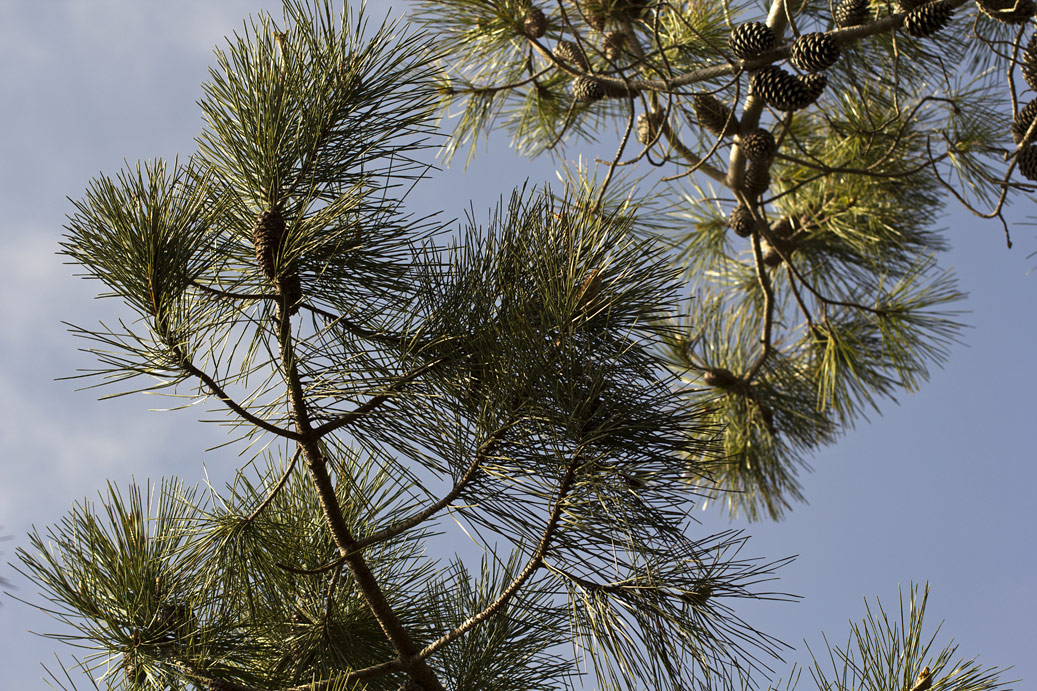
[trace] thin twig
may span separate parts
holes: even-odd
[[[258,516],[272,501],[276,495],[285,485],[293,472],[301,453],[301,447],[297,447],[296,451],[288,467],[278,482],[265,499],[250,515],[246,520],[246,523],[252,523]]]
[[[446,358],[438,358],[416,368],[398,379],[383,393],[376,395],[355,409],[317,427],[311,430],[316,437],[322,437],[342,427],[353,423],[369,414],[380,405],[391,398],[406,384],[444,363]]]
[[[419,655],[423,659],[465,633],[496,613],[513,597],[525,582],[542,564],[555,533],[566,498],[571,488],[575,475],[575,471],[581,460],[581,455],[578,450],[570,462],[560,483],[556,500],[541,538],[533,554],[521,572],[501,593],[493,602],[481,611],[473,615],[460,625],[423,648]]]
[[[299,433],[276,426],[262,419],[251,413],[231,398],[214,379],[194,365],[177,346],[173,351],[180,360],[179,365],[185,372],[200,379],[221,402],[245,420],[266,431],[276,435],[297,441],[301,438]]]

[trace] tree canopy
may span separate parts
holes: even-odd
[[[617,23],[660,42],[668,16],[680,30],[704,3],[558,3],[558,15],[518,2],[435,3],[431,35],[320,0],[285,0],[282,20],[260,13],[221,48],[199,104],[204,122],[195,152],[182,161],[146,161],[91,181],[69,216],[61,251],[134,313],[134,319],[74,329],[100,363],[83,377],[116,395],[147,390],[221,406],[232,443],[254,454],[226,488],[186,486],[177,479],[108,490],[32,536],[18,557],[66,630],[51,635],[85,650],[75,667],[105,687],[253,691],[279,689],[566,689],[596,682],[600,689],[734,688],[760,685],[781,644],[739,617],[732,605],[739,598],[788,598],[769,585],[785,561],[748,556],[747,536],[732,529],[709,535],[689,514],[698,500],[729,496],[732,509],[778,516],[796,492],[792,460],[831,437],[877,395],[915,385],[955,329],[943,306],[958,294],[930,257],[940,242],[929,230],[942,165],[994,165],[980,134],[937,140],[923,116],[929,104],[957,123],[953,96],[904,96],[912,69],[857,114],[810,121],[811,101],[755,140],[764,99],[774,108],[817,81],[788,81],[762,63],[789,51],[758,28],[730,39],[733,52],[764,52],[718,66],[700,64],[715,38],[688,49],[665,40],[609,73],[599,65],[631,55],[632,38],[589,58],[577,32],[568,58],[537,43],[559,27],[599,32]],[[485,111],[461,141],[507,115],[506,103],[552,79],[573,86],[556,135],[580,131],[580,119],[625,113],[629,135],[638,98],[651,98],[640,157],[679,155],[704,172],[721,146],[730,147],[732,172],[719,173],[750,220],[742,259],[718,216],[696,219],[692,235],[714,238],[689,254],[650,217],[655,207],[612,181],[623,150],[600,182],[576,168],[559,190],[530,184],[502,197],[483,219],[472,210],[458,228],[407,211],[407,194],[430,174],[438,106],[462,94]],[[999,672],[935,647],[921,626],[928,590],[910,586],[895,615],[877,606],[812,674],[818,687],[1000,690]],[[490,89],[443,82],[439,60],[467,66],[442,46],[449,25],[481,39],[455,45],[474,59],[499,51],[531,76],[519,86]],[[838,36],[892,42],[877,53],[898,66],[905,49],[891,30],[940,23],[957,3],[944,0],[875,19]],[[682,87],[717,78],[737,93],[746,59],[760,61],[737,135],[731,106],[699,94],[684,111]],[[720,129],[702,156],[675,134],[686,113]],[[792,53],[799,66],[830,63],[831,47],[816,39]],[[717,264],[690,304],[685,288],[704,252]],[[747,161],[765,161],[774,184],[746,190]],[[929,213],[886,209],[913,186]],[[475,558],[439,538],[459,530],[479,546]],[[700,72],[626,74],[655,64]],[[689,208],[719,208],[730,201],[682,199]],[[712,15],[717,36],[732,7]],[[699,41],[704,28],[685,28],[684,41]],[[791,11],[769,25],[796,24]]]

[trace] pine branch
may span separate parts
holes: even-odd
[[[389,400],[409,383],[441,366],[446,360],[440,357],[418,367],[398,378],[384,393],[374,396],[354,410],[342,415],[336,419],[320,425],[312,430],[312,434],[318,438],[363,419],[385,402]]]
[[[179,366],[187,373],[201,380],[215,396],[229,408],[243,419],[257,427],[273,434],[299,442],[302,438],[299,432],[295,432],[278,427],[254,415],[232,399],[214,379],[193,364],[179,348],[174,348],[174,352],[177,356]]]
[[[477,473],[485,459],[504,438],[508,430],[522,420],[515,418],[507,422],[489,435],[478,448],[471,463],[448,493],[435,502],[407,518],[402,519],[355,542],[353,549],[360,550],[392,538],[423,523],[458,498]]]
[[[495,601],[481,611],[471,616],[461,625],[425,646],[420,653],[420,658],[426,658],[437,650],[469,631],[496,613],[509,602],[527,580],[542,566],[550,544],[555,535],[557,527],[566,499],[576,475],[576,470],[581,462],[581,453],[577,451],[567,467],[565,473],[560,481],[555,502],[540,540],[529,560],[519,575],[503,590]]]
[[[346,522],[327,468],[327,463],[317,443],[320,437],[311,426],[308,409],[300,380],[291,331],[291,324],[286,304],[280,303],[278,313],[278,339],[282,370],[286,377],[291,412],[297,431],[305,462],[324,511],[327,523],[339,551],[350,570],[360,591],[389,641],[398,652],[409,673],[420,683],[432,691],[445,691],[435,674],[418,655],[418,649],[386,598],[378,582],[360,551],[355,549],[356,543]],[[369,403],[376,401],[380,397],[374,397]]]

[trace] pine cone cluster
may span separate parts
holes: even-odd
[[[840,55],[840,49],[835,40],[828,33],[807,33],[796,39],[792,46],[790,58],[792,64],[799,69],[806,72],[819,72],[833,65],[838,59]]]
[[[768,65],[758,70],[751,76],[750,83],[752,92],[770,106],[778,110],[787,112],[801,109],[806,107],[812,103],[811,92],[801,79],[774,65]]]
[[[744,237],[749,237],[755,228],[756,222],[749,208],[743,205],[739,205],[730,214],[728,220],[728,225],[737,236]]]
[[[523,26],[525,34],[530,37],[539,39],[545,35],[547,27],[547,20],[543,11],[538,7],[534,6],[530,6],[527,11],[524,19]]]
[[[738,57],[744,59],[752,58],[776,46],[777,39],[774,33],[767,25],[760,22],[751,22],[740,25],[734,29],[729,38],[729,47],[732,53]]]
[[[836,6],[834,12],[834,19],[837,28],[845,28],[855,26],[862,25],[868,22],[870,18],[869,0],[841,0]]]
[[[589,63],[583,51],[577,43],[567,40],[560,40],[552,52],[556,58],[569,66],[577,68],[582,71],[587,71],[589,68]]]
[[[737,132],[738,124],[737,118],[733,114],[730,108],[724,104],[713,94],[705,93],[695,93],[692,100],[692,109],[701,126],[711,133],[717,136],[725,136],[732,135]]]
[[[978,7],[986,16],[1001,22],[1011,24],[1024,24],[1037,12],[1037,5],[1031,0],[977,0]]]
[[[1019,111],[1014,118],[1010,126],[1014,142],[1017,144],[1021,143],[1031,125],[1037,117],[1037,99],[1030,102]]]
[[[905,17],[903,27],[908,34],[916,38],[925,38],[943,29],[949,22],[953,15],[953,8],[947,5],[928,3],[920,6],[910,11]]]

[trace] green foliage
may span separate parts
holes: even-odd
[[[257,461],[222,492],[185,490],[173,480],[153,494],[132,487],[128,503],[112,488],[97,510],[84,502],[46,539],[38,533],[21,559],[74,634],[59,634],[89,649],[79,667],[111,686],[258,689],[296,687],[393,689],[409,679],[425,688],[570,688],[588,660],[599,679],[677,689],[722,678],[757,653],[774,654],[774,643],[731,615],[723,598],[754,596],[751,586],[779,566],[734,557],[746,539],[734,533],[688,538],[689,480],[712,472],[713,436],[704,410],[673,396],[674,377],[657,358],[658,343],[670,337],[679,281],[662,245],[634,230],[640,209],[572,170],[573,187],[560,195],[530,187],[515,191],[480,222],[471,214],[447,243],[443,226],[405,213],[405,193],[429,170],[418,158],[432,129],[428,42],[419,34],[400,37],[389,25],[367,33],[346,14],[333,21],[329,3],[286,3],[284,30],[262,15],[220,51],[201,105],[207,123],[190,164],[170,171],[160,162],[94,181],[69,220],[64,252],[139,313],[135,323],[75,331],[93,342],[105,383],[147,374],[178,396],[207,397],[227,408],[237,435],[261,447],[284,444],[283,460]],[[475,567],[450,551],[444,567],[426,550],[449,516],[479,537],[485,558]]]
[[[509,131],[520,151],[564,157],[575,144],[614,147],[614,153],[595,156],[603,171],[564,176],[568,184],[600,179],[595,199],[624,196],[633,204],[668,208],[640,233],[655,235],[689,283],[694,300],[667,357],[685,385],[679,393],[691,406],[712,405],[711,424],[721,427],[729,464],[714,484],[696,489],[723,502],[732,514],[779,519],[801,495],[797,475],[807,460],[884,400],[918,388],[961,330],[955,303],[965,298],[951,275],[935,264],[948,242],[934,227],[950,195],[979,215],[1001,219],[1007,200],[1033,186],[1010,178],[1004,141],[1017,108],[1017,82],[1003,80],[1022,59],[1022,37],[961,0],[944,1],[955,12],[951,25],[927,39],[914,38],[900,28],[905,14],[896,3],[871,2],[865,25],[833,31],[831,2],[773,3],[765,16],[758,3],[654,2],[539,2],[548,19],[546,35],[533,39],[522,30],[523,5],[460,1],[417,2],[414,16],[433,27],[442,50],[441,109],[447,115],[479,104],[479,117],[457,118],[446,155],[499,129]],[[828,31],[841,57],[818,77],[825,82],[810,106],[789,112],[771,110],[751,90],[751,77],[760,67],[783,64],[797,35]],[[560,62],[553,53],[563,40],[580,45],[605,98],[544,109],[535,95],[544,85],[577,79],[584,71]],[[733,58],[727,41],[734,26],[765,20],[778,38],[778,47],[748,61]],[[772,133],[779,147],[773,159],[748,162],[741,139],[760,127]],[[726,226],[735,206],[749,210],[757,228],[744,240]],[[731,370],[741,383],[722,391],[702,386],[711,368]],[[724,126],[709,121],[695,102],[707,95],[724,106]],[[482,32],[468,19],[478,12],[494,12],[499,20],[494,32]],[[649,168],[646,174],[615,175],[636,165]]]
[[[984,118],[960,115],[984,85],[908,102],[901,89],[925,84],[925,71],[905,68],[899,90],[876,88],[868,102],[822,97],[829,109],[781,117],[772,186],[761,198],[747,199],[739,151],[700,132],[681,99],[692,84],[737,105],[745,95],[732,65],[713,66],[729,26],[748,8],[713,3],[585,2],[552,8],[546,42],[611,27],[630,41],[599,51],[589,41],[586,75],[523,33],[526,1],[422,3],[441,44],[391,24],[368,28],[362,14],[333,14],[331,0],[285,0],[283,26],[261,14],[221,49],[200,105],[206,123],[189,164],[154,162],[92,181],[69,219],[62,251],[137,315],[133,322],[73,331],[90,340],[104,385],[145,375],[172,394],[225,407],[237,441],[261,449],[226,488],[187,489],[176,479],[78,504],[55,528],[34,532],[19,558],[65,631],[52,635],[87,651],[74,665],[97,687],[250,691],[320,689],[569,689],[593,678],[602,689],[709,689],[758,684],[745,675],[776,657],[782,645],[736,616],[733,599],[788,597],[760,589],[785,562],[743,557],[747,538],[735,530],[703,535],[688,516],[696,501],[722,501],[752,516],[779,516],[799,494],[795,467],[880,398],[917,386],[957,332],[948,308],[960,295],[932,258],[942,241],[928,229],[939,208],[940,165],[989,185],[993,130]],[[456,230],[406,212],[406,193],[426,176],[435,100],[468,99],[455,143],[473,142],[500,118],[531,153],[573,134],[596,136],[597,123],[624,113],[623,144],[602,179],[580,166],[564,170],[562,191],[523,186],[479,221],[472,211]],[[938,677],[934,689],[997,690],[996,674],[949,664],[917,643],[923,601],[908,628],[855,627],[860,666],[845,652],[839,688],[895,688],[927,660]],[[676,203],[640,199],[634,192],[641,179],[615,173],[634,128],[634,100],[652,110],[658,135],[635,158],[676,154],[734,194],[759,223],[745,243],[724,230],[728,198],[691,183]],[[574,77],[599,80],[605,102],[574,102],[563,86]],[[436,540],[455,525],[476,543],[477,559]],[[891,59],[934,60],[932,52],[896,44]],[[762,104],[750,100],[739,116],[742,128],[756,128]],[[435,76],[434,57],[457,59],[455,73]],[[814,18],[825,3],[804,3],[797,10]],[[727,174],[715,167],[723,153],[733,162]],[[946,131],[936,155],[932,128]],[[682,278],[697,291],[689,305]]]
[[[874,609],[866,603],[866,617],[858,623],[851,623],[851,632],[845,647],[832,647],[826,640],[827,657],[831,664],[831,672],[826,672],[824,663],[815,658],[809,673],[818,689],[835,689],[839,691],[855,691],[867,689],[915,689],[926,688],[968,691],[985,691],[1004,687],[1005,683],[999,680],[1000,671],[993,668],[984,669],[973,659],[956,658],[957,646],[951,641],[938,652],[934,647],[939,628],[926,638],[923,622],[929,591],[927,583],[920,594],[916,585],[909,586],[907,602],[900,594],[899,612],[887,613],[877,600]]]

